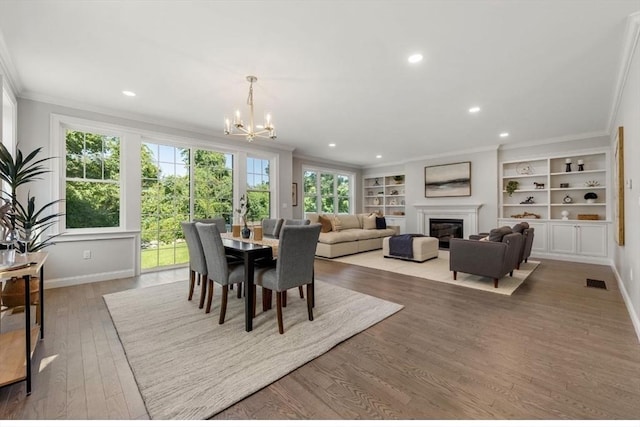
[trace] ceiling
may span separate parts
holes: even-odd
[[[256,140],[253,144],[278,144],[295,148],[294,154],[364,167],[512,143],[521,143],[607,133],[612,109],[628,15],[640,10],[640,0],[430,1],[45,1],[1,0],[0,13],[0,53],[19,97],[58,103],[199,131],[223,140],[223,118],[240,107],[246,118],[247,74],[259,77],[254,87],[256,118],[270,111],[278,133],[278,140]],[[425,59],[417,64],[408,64],[407,57],[419,51]],[[137,97],[123,97],[122,90],[135,91]],[[482,109],[474,115],[467,111],[474,105]],[[500,139],[501,131],[510,135]]]

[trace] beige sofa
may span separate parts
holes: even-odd
[[[316,256],[332,258],[353,254],[366,251],[381,249],[384,237],[395,235],[399,233],[399,227],[395,226],[389,226],[385,229],[364,229],[364,218],[370,214],[337,214],[341,227],[340,231],[333,231],[320,233],[319,239],[316,251]],[[307,214],[306,217],[310,220],[312,224],[319,222],[319,214]],[[334,217],[330,214],[324,216]]]

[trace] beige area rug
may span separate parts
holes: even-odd
[[[258,314],[254,320],[252,332],[244,332],[244,299],[237,299],[230,291],[225,325],[218,325],[221,289],[217,287],[214,293],[214,304],[210,315],[198,308],[198,298],[187,301],[188,285],[185,281],[105,295],[105,300],[151,419],[207,419],[324,353],[341,342],[377,323],[400,310],[403,306],[319,281],[316,282],[316,304],[313,322],[307,319],[306,300],[299,298],[297,288],[289,292],[288,305],[283,311],[285,334],[278,335],[275,307],[267,312],[261,312],[261,294],[258,286]]]
[[[453,280],[452,273],[449,269],[449,252],[440,250],[438,258],[420,263],[391,258],[384,258],[381,250],[377,250],[331,259],[334,261],[398,273],[475,289],[506,295],[511,295],[526,279],[540,263],[536,261],[530,261],[521,264],[520,270],[514,270],[513,277],[507,275],[499,280],[498,288],[494,288],[493,279],[459,272],[457,280]]]

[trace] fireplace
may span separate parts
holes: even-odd
[[[457,219],[435,218],[429,218],[429,236],[438,238],[439,242],[439,248],[449,248],[449,240],[452,238],[463,238],[463,219]]]

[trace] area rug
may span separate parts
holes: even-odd
[[[185,281],[175,283],[136,289],[105,295],[104,298],[151,419],[207,419],[324,353],[341,342],[377,323],[400,310],[403,306],[316,280],[316,304],[313,322],[307,319],[306,300],[299,298],[297,288],[289,292],[288,305],[283,309],[285,334],[278,333],[275,307],[263,313],[259,304],[252,332],[244,332],[244,299],[237,299],[230,291],[225,324],[218,325],[221,291],[218,287],[214,293],[215,304],[209,314],[198,308],[197,298],[187,302],[188,285]],[[258,289],[258,302],[262,298]]]
[[[449,269],[449,252],[440,250],[438,258],[419,263],[392,258],[384,258],[381,249],[332,259],[334,261],[388,271],[450,284],[506,295],[511,295],[541,263],[530,260],[526,263],[522,263],[519,270],[514,270],[512,278],[508,274],[499,280],[498,288],[494,288],[493,279],[459,272],[457,276],[457,280],[453,280],[452,273]]]

